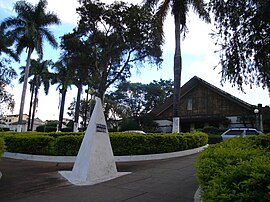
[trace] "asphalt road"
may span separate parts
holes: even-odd
[[[64,170],[71,170],[73,165],[69,163],[50,163],[2,158],[0,161],[0,170],[3,176],[0,182],[0,201],[49,202],[141,202],[189,202],[194,201],[193,197],[198,187],[197,181],[195,175],[196,170],[194,166],[198,154],[164,160],[117,163],[117,168],[119,172],[132,172],[131,174],[120,177],[110,181],[90,186],[74,186],[64,179],[58,172]]]

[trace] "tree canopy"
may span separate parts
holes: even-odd
[[[13,40],[9,37],[4,34],[4,31],[2,27],[0,27],[0,42],[1,40],[0,47],[0,116],[2,116],[6,108],[8,110],[13,110],[15,105],[15,102],[13,98],[13,95],[7,91],[6,87],[11,84],[11,81],[16,78],[17,75],[15,71],[12,67],[11,64],[11,59],[8,58],[9,55],[12,59],[18,60],[18,56],[17,55],[10,47],[12,46]]]
[[[64,40],[70,40],[78,46],[65,46],[65,50],[72,50],[73,54],[77,52],[79,56],[84,56],[87,63],[82,67],[90,70],[91,79],[90,84],[96,91],[97,95],[103,99],[106,89],[113,84],[124,80],[130,76],[130,70],[136,62],[137,67],[144,62],[159,65],[162,61],[161,56],[162,52],[160,46],[160,41],[158,40],[157,26],[154,22],[153,16],[149,9],[135,5],[122,2],[115,2],[109,5],[102,3],[98,0],[92,1],[81,1],[81,6],[77,9],[80,19],[78,26],[71,35]]]
[[[215,31],[212,36],[216,39],[216,44],[220,46],[219,55],[220,53],[220,64],[222,68],[221,72],[222,76],[222,82],[228,81],[237,86],[241,90],[243,90],[243,84],[249,84],[251,88],[253,84],[268,88],[270,91],[270,11],[270,0],[248,0],[244,1],[240,0],[210,0],[209,5],[210,10],[213,11],[215,23]]]

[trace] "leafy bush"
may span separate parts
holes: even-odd
[[[35,135],[29,134],[27,135],[5,135],[4,138],[7,147],[7,151],[12,152],[22,153],[33,154],[50,154],[51,148],[54,141],[54,138],[49,136],[41,135]]]
[[[197,132],[193,134],[189,133],[182,133],[166,134],[162,133],[154,134],[127,133],[111,133],[110,138],[113,150],[115,155],[131,155],[150,154],[163,153],[179,151],[190,149],[202,146],[207,144],[207,135],[201,132]]]
[[[59,137],[58,137],[55,142],[54,148],[55,152],[55,155],[60,155],[60,156],[64,155],[71,156],[76,156],[79,150],[83,137],[83,135],[67,135]]]
[[[117,132],[115,133],[110,133],[110,139],[113,149],[114,155],[133,155],[148,154],[163,153],[179,151],[190,149],[206,145],[207,143],[207,134],[201,132],[189,133],[173,133],[175,134],[153,133],[144,134],[138,133],[131,133]],[[8,151],[13,152],[36,154],[65,155],[76,155],[83,139],[83,133],[65,132],[56,132],[44,133],[40,132],[10,133],[0,133],[0,137],[5,138]]]
[[[222,140],[221,134],[227,130],[225,129],[220,129],[215,127],[209,126],[210,127],[205,127],[201,129],[199,129],[197,130],[205,133],[208,134],[208,144],[215,144],[221,142]]]
[[[0,132],[9,131],[11,130],[8,128],[0,128]]]
[[[201,188],[201,196],[203,201],[270,201],[270,162],[269,143],[268,145],[263,141],[270,142],[270,134],[266,135],[254,136],[246,138],[233,138],[215,145],[211,145],[200,154],[199,159],[196,165],[197,169],[197,174]]]
[[[37,127],[36,130],[38,132],[56,132],[57,128],[57,126],[45,125],[41,125]]]
[[[210,126],[206,127],[205,127],[202,129],[199,130],[201,131],[208,134],[209,135],[221,135],[224,131],[225,133],[226,129],[220,129],[216,127]]]
[[[208,137],[208,144],[214,144],[222,142],[222,138],[221,135],[217,135],[209,134]]]
[[[73,136],[75,135],[76,136],[85,134],[82,132],[48,132],[46,133],[37,133],[35,134],[43,135],[47,135],[55,138],[63,136]]]
[[[6,147],[5,148],[5,143],[3,138],[0,138],[0,158],[4,152]]]
[[[65,127],[67,128],[63,128],[62,127],[61,132],[72,132],[74,130],[70,127]]]

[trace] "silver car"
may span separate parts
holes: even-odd
[[[252,135],[257,135],[262,134],[262,132],[257,130],[253,128],[231,128],[224,132],[221,136],[223,140],[224,140],[235,137],[244,137]]]

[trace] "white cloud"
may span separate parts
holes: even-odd
[[[208,52],[213,50],[214,45],[214,41],[210,38],[209,34],[211,31],[211,25],[208,24],[201,20],[198,16],[193,13],[189,12],[187,20],[188,33],[187,33],[185,38],[184,39],[182,34],[181,37],[181,50],[183,54],[202,55],[203,55]],[[174,21],[173,17],[169,14],[166,19],[165,22],[164,26],[165,42],[164,51],[171,52],[173,53],[175,48],[175,44],[174,25]]]
[[[68,23],[77,24],[78,18],[78,14],[76,13],[76,9],[79,5],[78,1],[76,0],[48,0],[48,11],[52,11],[55,12],[62,21]]]

